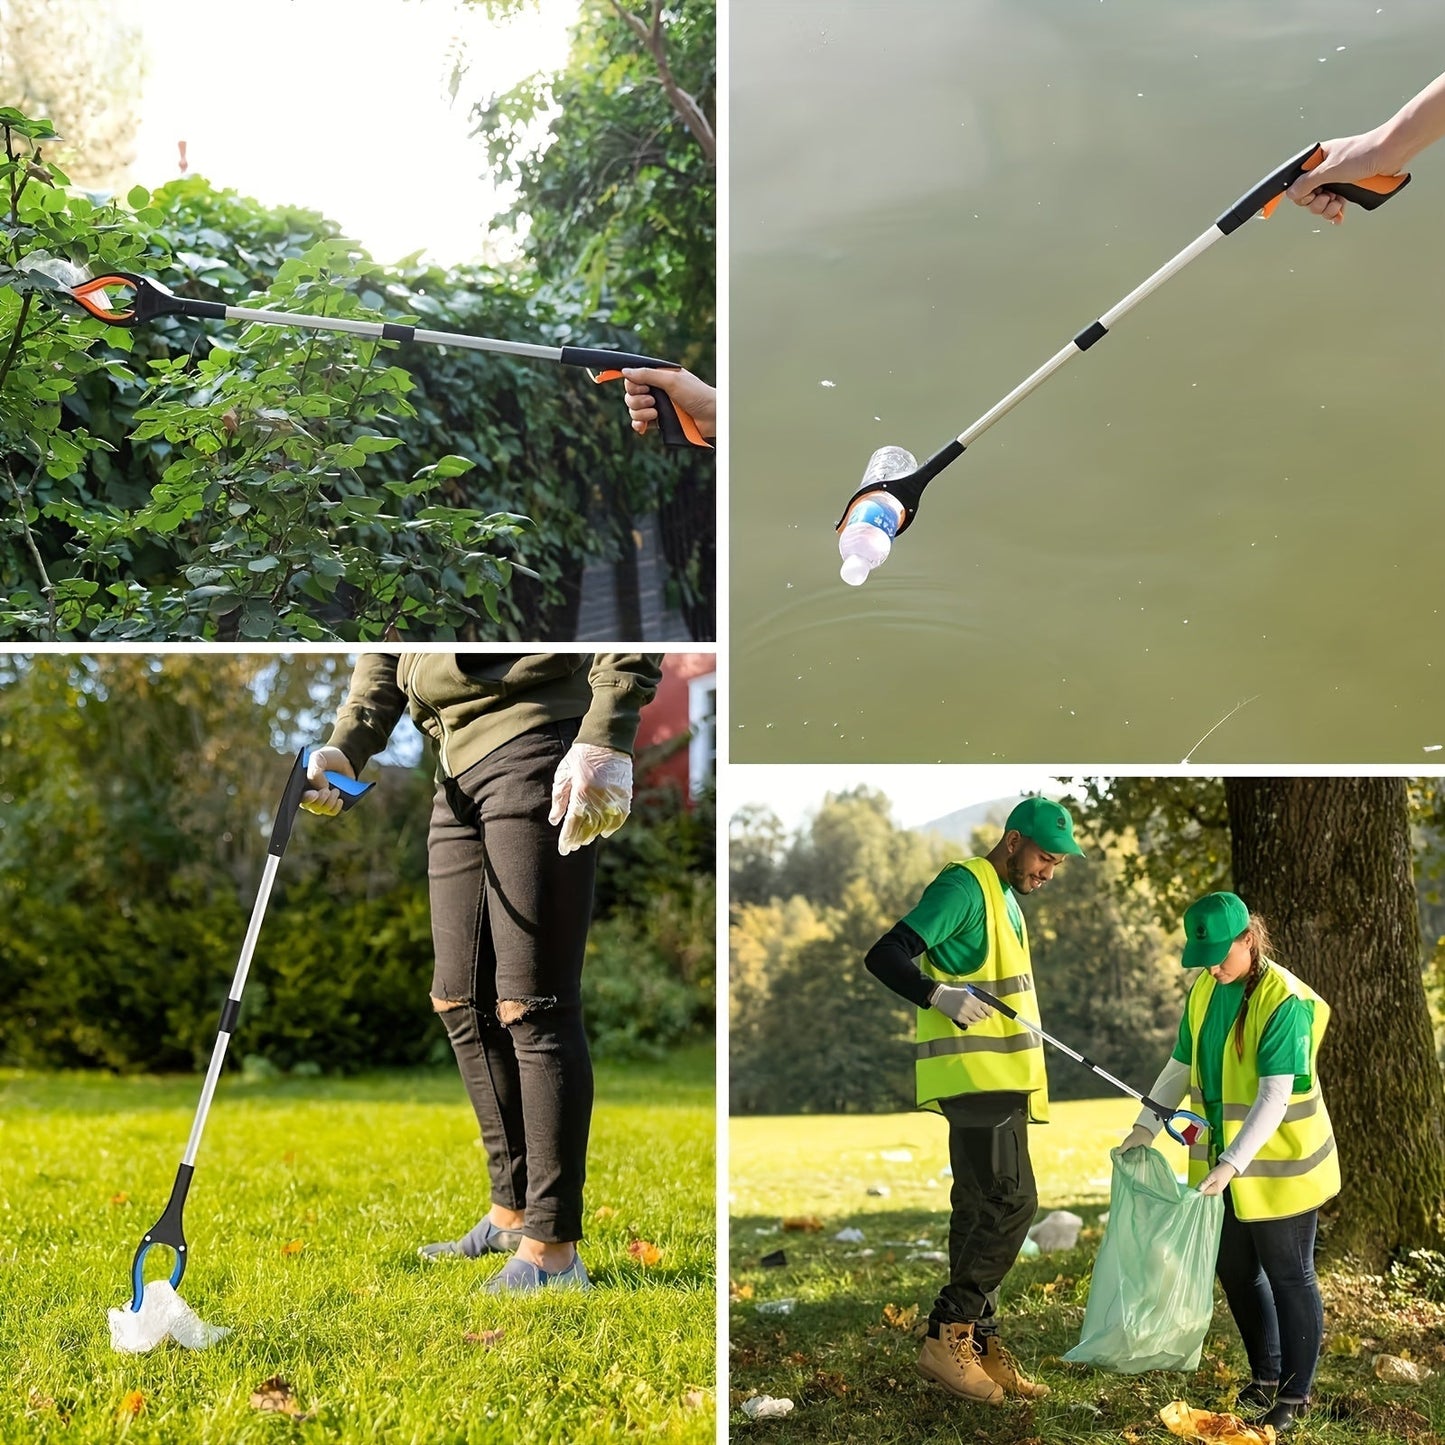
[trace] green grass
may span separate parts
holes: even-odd
[[[192,1256],[180,1292],[203,1318],[236,1331],[209,1351],[189,1352],[169,1342],[147,1356],[120,1356],[111,1350],[105,1309],[126,1302],[132,1252],[163,1207],[191,1124],[199,1080],[4,1073],[0,1084],[0,1440],[74,1442],[393,1442],[608,1441],[634,1437],[703,1443],[714,1438],[715,1322],[714,1094],[712,1052],[695,1048],[663,1064],[599,1067],[586,1202],[591,1293],[505,1300],[480,1289],[503,1259],[423,1264],[415,1246],[468,1229],[487,1201],[485,1162],[459,1081],[447,1072],[392,1074],[349,1080],[222,1081],[208,1123],[184,1222]],[[250,1408],[251,1392],[280,1373],[311,1418],[300,1422]],[[634,1237],[656,1243],[662,1257],[650,1268],[628,1253]],[[145,1396],[138,1416],[117,1414],[130,1391]],[[491,1348],[464,1340],[489,1329],[504,1332]],[[153,1277],[170,1269],[171,1252],[157,1249]]]
[[[1220,1294],[1199,1372],[1126,1376],[1062,1362],[1059,1357],[1077,1342],[1109,1187],[1109,1149],[1123,1137],[1137,1110],[1129,1100],[1054,1103],[1054,1123],[1030,1131],[1041,1209],[1070,1208],[1087,1222],[1078,1248],[1017,1263],[1002,1287],[1003,1337],[1030,1373],[1052,1386],[1052,1396],[1033,1405],[1013,1400],[998,1408],[968,1405],[916,1375],[918,1337],[947,1266],[906,1258],[916,1248],[946,1251],[949,1185],[945,1121],[929,1114],[734,1119],[730,1131],[731,1249],[731,1429],[733,1437],[782,1442],[992,1442],[997,1445],[1173,1441],[1157,1418],[1160,1407],[1178,1397],[1197,1408],[1224,1409],[1247,1372],[1241,1344]],[[1327,1271],[1322,1277],[1326,1308],[1326,1346],[1314,1393],[1318,1407],[1295,1438],[1324,1445],[1436,1442],[1445,1426],[1445,1373],[1416,1388],[1384,1386],[1371,1372],[1374,1353],[1401,1354],[1445,1370],[1445,1306],[1391,1297],[1384,1280]],[[796,1409],[781,1422],[748,1421],[738,1407],[753,1393],[792,1398]],[[917,1310],[916,1322],[895,1328],[883,1319],[886,1305]],[[784,1218],[821,1218],[822,1232],[783,1231]],[[795,1298],[791,1315],[760,1315],[760,1303]],[[837,1244],[831,1237],[847,1225],[864,1230],[864,1244]],[[784,1249],[786,1267],[762,1269],[760,1256]],[[1166,1156],[1182,1171],[1183,1150],[1171,1144]],[[883,1152],[909,1151],[911,1161],[886,1161]]]

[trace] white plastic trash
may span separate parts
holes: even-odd
[[[741,1410],[751,1419],[773,1419],[786,1417],[794,1408],[794,1402],[787,1398],[776,1398],[766,1395],[748,1398],[742,1403]]]
[[[794,1310],[796,1303],[796,1298],[788,1297],[769,1301],[764,1301],[757,1304],[756,1311],[759,1315],[770,1316],[781,1316],[790,1315]]]
[[[201,1320],[176,1292],[168,1281],[157,1280],[146,1284],[140,1311],[132,1311],[128,1306],[109,1309],[108,1314],[112,1348],[119,1352],[133,1354],[147,1353],[169,1337],[187,1349],[205,1349],[231,1333],[229,1327],[210,1325]]]
[[[855,1227],[846,1227],[833,1236],[834,1242],[853,1243],[862,1243],[866,1239],[863,1231]]]
[[[1069,1211],[1055,1210],[1030,1229],[1029,1236],[1044,1252],[1072,1249],[1075,1245],[1084,1222],[1081,1217]]]

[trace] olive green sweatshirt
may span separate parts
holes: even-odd
[[[354,668],[348,695],[339,712],[328,744],[342,750],[359,775],[368,760],[383,749],[408,703],[415,723],[437,746],[441,773],[455,778],[509,740],[545,723],[582,719],[577,740],[631,753],[639,725],[641,708],[653,697],[661,676],[661,654],[519,654],[412,652],[361,655]]]

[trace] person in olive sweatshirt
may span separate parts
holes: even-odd
[[[422,1258],[512,1256],[487,1287],[497,1292],[588,1286],[577,1245],[582,1236],[582,1198],[593,1095],[592,1070],[581,1016],[580,985],[596,867],[594,840],[615,833],[631,811],[633,749],[642,707],[653,697],[661,674],[661,655],[404,653],[361,656],[327,744],[311,754],[304,808],[334,817],[341,795],[323,777],[328,770],[355,777],[385,746],[404,709],[437,747],[437,782],[428,837],[430,902],[435,959],[431,1002],[445,1026],[482,1133],[490,1178],[491,1208],[459,1239],[422,1246]]]

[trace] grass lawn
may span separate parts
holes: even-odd
[[[947,1266],[908,1258],[915,1250],[947,1251],[948,1177],[945,1121],[928,1114],[739,1118],[731,1122],[731,1434],[761,1441],[972,1442],[1023,1445],[1063,1442],[1164,1442],[1175,1440],[1157,1419],[1160,1407],[1178,1397],[1196,1408],[1227,1409],[1235,1386],[1248,1378],[1242,1347],[1218,1290],[1215,1319],[1198,1372],[1126,1376],[1062,1362],[1059,1357],[1078,1341],[1102,1211],[1108,1207],[1110,1150],[1126,1132],[1138,1108],[1126,1099],[1054,1103],[1054,1123],[1030,1131],[1042,1211],[1069,1208],[1087,1222],[1077,1249],[1021,1260],[1002,1286],[1003,1337],[1028,1372],[1052,1386],[1052,1396],[1032,1405],[1012,1400],[1001,1407],[969,1406],[916,1374],[918,1338]],[[1392,1296],[1386,1280],[1334,1272],[1322,1276],[1328,1334],[1314,1394],[1317,1407],[1291,1438],[1328,1445],[1332,1442],[1439,1442],[1445,1427],[1445,1373],[1415,1387],[1387,1386],[1373,1376],[1372,1356],[1391,1352],[1445,1371],[1445,1306]],[[782,1421],[749,1421],[738,1407],[754,1393],[791,1398],[796,1409]],[[863,1244],[834,1242],[832,1236],[848,1225],[865,1231]],[[820,1219],[822,1231],[783,1230],[782,1220]],[[770,1314],[759,1308],[788,1297],[796,1302],[790,1314]],[[760,1257],[782,1248],[786,1266],[761,1268]],[[1185,1151],[1171,1144],[1166,1155],[1182,1173]]]
[[[523,1299],[491,1298],[480,1287],[504,1260],[421,1262],[416,1245],[467,1230],[487,1203],[485,1161],[459,1080],[446,1071],[382,1074],[347,1080],[220,1081],[184,1220],[192,1257],[180,1293],[207,1322],[231,1326],[235,1334],[205,1352],[166,1344],[144,1357],[112,1352],[105,1310],[128,1301],[130,1257],[166,1202],[198,1095],[200,1079],[0,1073],[0,1441],[113,1442],[444,1442],[661,1440],[710,1443],[715,1431],[715,1177],[713,1053],[696,1048],[661,1064],[598,1066],[583,1254],[596,1290]],[[252,1409],[250,1395],[276,1374],[288,1380],[305,1420]],[[639,1238],[661,1251],[652,1265],[628,1249]],[[170,1250],[152,1251],[152,1278],[170,1271]]]

